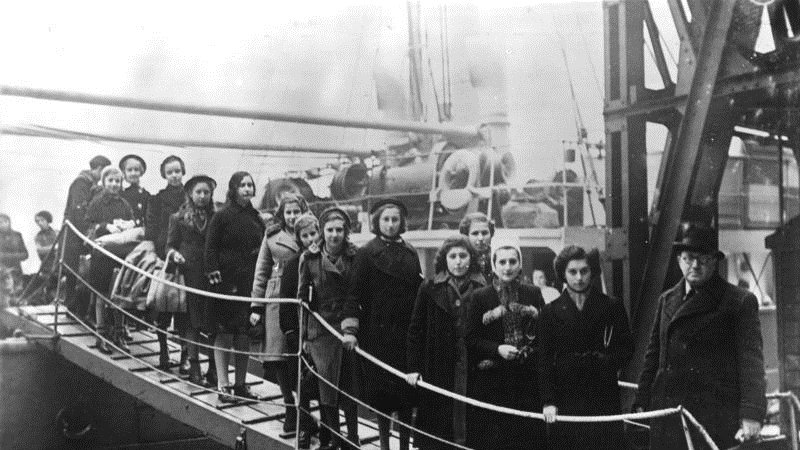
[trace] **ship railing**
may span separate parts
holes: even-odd
[[[65,249],[64,243],[68,232],[75,233],[85,244],[125,267],[158,282],[180,289],[214,299],[255,303],[286,303],[299,304],[298,324],[302,329],[305,314],[313,316],[336,338],[343,342],[343,336],[316,312],[310,309],[309,303],[294,298],[271,298],[267,299],[227,295],[195,289],[160,278],[129,263],[87,237],[70,222],[65,220],[61,249]],[[130,319],[181,342],[193,343],[203,348],[220,350],[235,353],[245,353],[252,356],[288,356],[297,358],[298,372],[296,404],[290,405],[273,401],[262,401],[282,406],[293,406],[301,410],[300,400],[301,378],[304,366],[315,373],[303,353],[303,333],[301,333],[297,352],[289,354],[273,354],[254,352],[236,352],[226,348],[219,348],[206,343],[192,341],[159,328],[128,312],[94,287],[73,268],[65,264],[62,250],[59,260],[59,278],[67,271],[92,292],[97,300],[118,311]],[[631,422],[664,417],[676,414],[680,416],[689,448],[693,448],[690,427],[695,428],[711,449],[718,450],[717,446],[701,424],[682,406],[660,410],[601,416],[577,416],[559,415],[555,418],[558,422],[573,423]],[[419,379],[415,386],[462,403],[494,412],[537,420],[545,420],[541,412],[519,410],[481,401],[453,392]],[[441,438],[381,412],[374,407],[343,391],[315,372],[319,380],[332,386],[341,394],[374,413],[392,421],[399,426],[457,449],[471,450],[469,447]],[[66,311],[67,315],[98,338],[107,342],[112,349],[166,378],[183,381],[178,375],[160,369],[110,341],[71,311]],[[361,358],[406,381],[410,375],[384,362],[357,346],[354,350]],[[59,296],[57,292],[55,304],[55,316],[54,329],[58,334]],[[351,445],[358,447],[358,443],[351,442],[336,429],[329,428],[330,432]],[[197,386],[204,391],[212,394],[216,389]],[[240,401],[253,402],[248,398],[232,396]],[[300,413],[296,425],[299,430]],[[295,439],[295,448],[300,443]]]

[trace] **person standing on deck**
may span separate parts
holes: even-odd
[[[470,364],[468,395],[479,400],[506,407],[529,411],[535,410],[541,406],[538,383],[538,339],[537,334],[538,318],[545,303],[538,288],[522,282],[522,254],[518,239],[493,239],[490,259],[495,273],[492,283],[473,292],[464,332]],[[547,448],[544,427],[540,421],[500,413],[476,407],[468,411],[467,446],[481,450],[534,450]]]
[[[357,343],[356,335],[359,328],[358,305],[347,296],[348,285],[357,249],[349,240],[350,220],[346,212],[337,207],[330,207],[321,213],[319,222],[322,230],[322,238],[319,243],[310,245],[302,254],[299,261],[299,273],[297,298],[306,303],[310,310],[318,314],[345,337],[341,342],[313,316],[309,316],[304,330],[309,353],[318,373],[319,398],[322,422],[324,426],[320,431],[320,450],[349,449],[355,448],[330,432],[340,433],[339,406],[344,410],[347,429],[347,440],[352,442],[359,448],[357,404],[337,391],[353,395],[359,381],[357,375],[357,359],[352,351]]]
[[[163,160],[160,167],[161,177],[167,180],[167,186],[149,199],[146,213],[145,226],[145,239],[154,243],[156,253],[161,260],[166,260],[166,248],[170,217],[177,212],[184,203],[186,197],[182,180],[186,172],[185,165],[182,159],[172,154]],[[188,323],[188,315],[184,313],[177,313],[161,312],[156,314],[155,321],[156,327],[162,330],[167,330],[174,317],[175,322],[174,327],[178,335],[185,337]],[[178,372],[182,375],[187,375],[189,371],[188,354],[186,345],[182,345]],[[162,351],[159,364],[159,369],[168,371],[172,365],[167,354]],[[162,332],[157,332],[159,343],[162,349],[166,348],[167,344],[166,334]],[[128,167],[132,167],[133,163],[128,163]]]
[[[175,263],[180,265],[185,278],[186,286],[206,291],[210,290],[204,263],[204,251],[208,226],[214,214],[213,193],[216,187],[216,181],[206,175],[196,175],[188,180],[185,185],[186,199],[180,210],[171,216],[167,241],[167,247],[173,251],[172,258]],[[200,331],[211,331],[209,312],[210,299],[187,291],[186,296],[188,318],[186,336],[187,340],[199,342],[201,338]],[[189,381],[199,385],[203,385],[199,360],[199,349],[197,344],[186,342],[189,366]],[[168,351],[165,338],[160,349],[160,359],[168,361]],[[213,351],[209,351],[209,373],[215,373]]]
[[[480,272],[475,251],[467,237],[459,234],[447,238],[437,252],[435,263],[435,276],[420,287],[416,300],[407,338],[408,383],[414,387],[421,378],[427,382],[462,395],[467,395],[468,357],[466,344],[463,336],[473,293],[486,285],[486,281]],[[467,404],[427,391],[421,391],[415,425],[420,429],[443,439],[465,446],[467,431]],[[418,434],[414,444],[422,450],[451,450],[452,446]]]
[[[288,194],[282,198],[276,211],[274,223],[268,227],[261,245],[255,269],[254,282],[251,295],[256,298],[279,298],[282,274],[287,262],[300,251],[294,228],[295,220],[308,210],[308,205],[302,195]],[[265,354],[258,358],[262,363],[266,375],[273,372],[281,391],[284,402],[287,406],[283,429],[284,433],[294,432],[296,424],[296,409],[292,406],[295,402],[292,389],[296,382],[292,377],[292,371],[287,362],[286,355],[288,351],[285,337],[280,328],[280,303],[253,303],[250,319],[251,325],[256,326],[263,319],[261,325],[264,329],[264,341],[251,342],[252,351]]]
[[[477,255],[479,268],[488,284],[493,280],[494,274],[491,261],[490,262],[491,245],[495,232],[495,227],[494,222],[487,217],[484,213],[474,212],[464,216],[459,225],[459,230],[460,234],[467,236]]]
[[[404,371],[406,364],[406,338],[418,289],[423,280],[420,263],[416,250],[400,237],[406,230],[407,209],[403,203],[395,199],[385,198],[375,203],[370,212],[373,233],[377,236],[359,249],[354,264],[348,296],[361,307],[361,325],[358,337],[359,344],[369,353],[391,366]],[[372,363],[364,361],[365,379],[365,399],[368,404],[386,414],[397,412],[399,421],[409,425],[412,416],[413,400],[413,391],[405,382]],[[381,449],[389,450],[391,420],[380,415],[378,419]],[[400,450],[408,450],[410,434],[408,427],[400,425]]]
[[[141,187],[140,182],[141,178],[146,171],[147,167],[144,159],[134,154],[123,156],[119,163],[119,168],[123,173],[125,180],[130,185],[122,191],[120,195],[124,199],[130,204],[134,212],[134,220],[137,227],[144,227],[148,204],[151,196],[147,190]]]
[[[96,187],[104,168],[112,164],[106,156],[98,155],[90,160],[89,165],[90,169],[81,171],[77,178],[70,184],[64,215],[64,220],[69,221],[81,232],[85,232],[89,225],[85,222],[86,214],[86,209],[91,201]],[[77,278],[69,272],[65,270],[66,281],[64,287],[64,297],[68,308],[79,317],[83,318],[89,314],[88,308],[90,296],[88,290],[84,289],[76,296],[76,290]],[[66,237],[63,259],[64,264],[77,272],[81,255],[87,252],[82,239],[69,229],[65,231]]]
[[[622,422],[580,423],[556,423],[556,415],[589,416],[612,415],[621,413],[618,371],[626,365],[633,352],[634,346],[628,323],[627,314],[621,302],[610,298],[593,286],[593,281],[601,275],[593,267],[593,253],[576,246],[566,246],[554,260],[555,273],[566,288],[560,296],[544,308],[540,318],[540,389],[546,423],[551,424],[550,447],[554,449],[581,450],[588,448],[612,450],[626,448]]]
[[[234,172],[229,181],[225,206],[212,216],[207,233],[205,251],[205,267],[209,281],[216,292],[243,297],[250,297],[252,291],[256,262],[265,230],[265,226],[258,212],[252,205],[251,201],[255,194],[255,186],[252,176],[247,172]],[[252,399],[256,398],[245,384],[249,357],[249,324],[250,302],[242,301],[214,299],[211,305],[211,314],[217,334],[214,342],[219,395],[220,401],[229,403],[237,401],[230,395]],[[224,350],[231,348],[240,353],[233,354],[235,369],[235,382],[229,387],[228,364],[231,353]]]
[[[727,448],[758,437],[766,409],[764,364],[758,302],[754,294],[725,281],[718,273],[718,265],[724,254],[718,250],[716,232],[708,226],[685,222],[681,227],[681,238],[672,246],[678,254],[677,261],[684,276],[682,280],[660,296],[633,410],[654,410],[682,405],[703,425],[719,448]],[[670,416],[651,420],[650,446],[652,450],[687,448],[679,416]],[[692,427],[692,438],[695,448],[706,448],[705,442]]]

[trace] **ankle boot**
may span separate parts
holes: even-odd
[[[169,356],[169,351],[166,334],[162,333],[158,333],[159,349],[159,364],[157,368],[164,371],[169,371],[171,367]]]
[[[296,431],[297,427],[297,409],[293,406],[286,406],[285,420],[283,426],[283,433],[290,433]]]
[[[190,365],[188,359],[188,351],[186,346],[184,345],[181,349],[179,372],[180,375],[188,375],[189,373]]]
[[[334,406],[322,405],[320,407],[320,412],[323,425],[320,430],[320,445],[319,450],[336,450],[340,447],[338,445],[339,439],[335,432],[339,432],[340,428],[339,425],[338,408]]]
[[[101,353],[108,354],[112,354],[113,350],[109,344],[109,339],[107,329],[104,327],[98,327],[97,331],[99,335],[96,340],[96,347]]]
[[[201,373],[201,369],[200,364],[198,359],[188,359],[189,365],[188,373],[189,377],[188,380],[192,383],[198,385],[203,386],[204,384]]]

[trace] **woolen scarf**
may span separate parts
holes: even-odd
[[[183,222],[193,228],[201,234],[204,234],[207,226],[213,213],[213,203],[211,202],[205,208],[199,208],[192,200],[187,198],[187,199],[181,206],[178,211],[178,215]]]

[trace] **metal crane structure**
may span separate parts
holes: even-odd
[[[628,299],[633,331],[637,339],[636,352],[625,378],[634,381],[641,370],[659,295],[664,288],[677,280],[670,271],[674,264],[672,244],[682,221],[699,221],[717,227],[717,198],[731,140],[739,126],[763,131],[780,142],[785,135],[797,158],[800,145],[798,105],[800,82],[800,2],[794,0],[667,0],[672,21],[681,42],[675,81],[671,77],[661,44],[661,37],[648,0],[604,0],[604,6],[606,163],[606,205],[609,233],[606,246],[605,270],[609,291],[619,298]],[[648,123],[664,125],[668,132],[652,204],[649,212],[646,156]],[[664,88],[656,90],[645,88],[645,32],[652,45],[651,53]],[[765,8],[769,18],[774,49],[766,53],[755,50]],[[781,386],[796,390],[800,385],[788,384],[783,369]],[[779,343],[782,331],[779,319]]]

